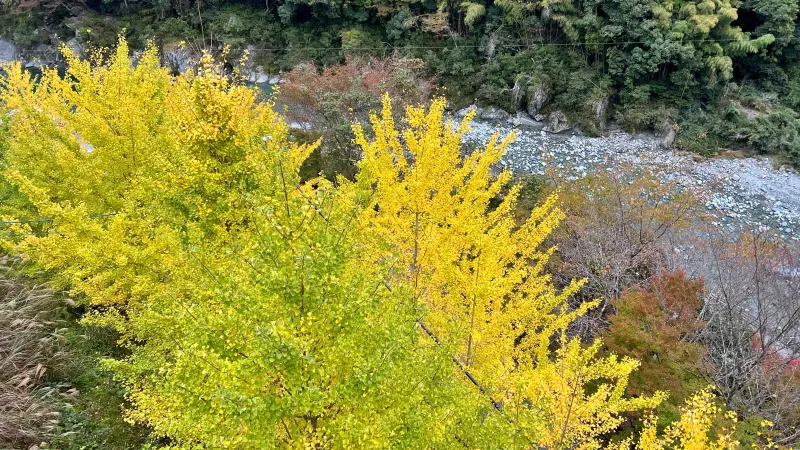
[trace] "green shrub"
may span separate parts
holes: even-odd
[[[706,156],[712,156],[727,148],[752,150],[759,153],[777,156],[796,168],[800,168],[800,114],[793,110],[782,106],[767,107],[764,98],[760,97],[739,98],[724,105],[709,110],[699,109],[690,109],[682,112],[680,122],[680,136],[676,143],[679,148]],[[765,110],[750,112],[751,117],[740,109],[745,105],[749,108],[757,107]]]
[[[677,119],[678,111],[670,102],[660,97],[665,90],[663,85],[652,83],[625,90],[620,94],[621,102],[616,111],[615,118],[627,131],[632,132],[650,129],[660,131],[664,131],[666,127],[672,126]]]

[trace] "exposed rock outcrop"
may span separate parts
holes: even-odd
[[[4,39],[0,39],[0,61],[16,61],[19,57],[19,50],[16,45],[12,42]]]
[[[72,38],[63,44],[78,56],[78,57],[83,58],[85,57],[85,52],[83,44],[76,38]]]
[[[592,104],[593,117],[595,126],[599,132],[603,131],[607,128],[607,124],[609,104],[609,97],[604,97],[597,100]]]
[[[476,112],[476,117],[480,117],[482,113],[482,109],[473,104],[465,108],[463,108],[455,112],[455,116],[461,118],[465,117],[470,111],[475,110]]]
[[[545,78],[528,86],[527,111],[530,116],[535,117],[547,103],[552,95],[549,81]]]
[[[560,133],[568,130],[572,127],[566,115],[560,110],[557,110],[550,113],[547,118],[546,125],[544,130],[553,133]]]
[[[500,121],[505,120],[510,116],[510,114],[500,109],[492,107],[490,107],[480,112],[480,118],[486,120]]]
[[[519,111],[511,120],[511,124],[516,127],[526,128],[533,129],[542,129],[545,124],[540,121],[536,121],[529,116],[525,112]]]
[[[176,44],[166,44],[162,50],[162,63],[171,70],[176,73],[182,73],[188,70],[197,59],[187,47]]]

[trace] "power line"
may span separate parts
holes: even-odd
[[[274,52],[283,51],[326,51],[379,50],[427,50],[438,50],[465,48],[474,49],[486,47],[486,45],[468,45],[418,46],[413,45],[403,46],[395,46],[390,44],[386,46],[350,47],[335,46],[321,47],[296,47],[288,46],[284,47],[246,48],[237,48],[231,50],[242,51],[246,50],[255,51],[270,51]],[[543,47],[569,47],[603,45],[634,45],[653,44],[653,41],[619,41],[615,42],[559,42],[528,44],[513,44],[497,45],[493,48],[502,48],[531,49]],[[684,39],[665,42],[682,43],[722,43],[739,42],[741,39],[729,38],[727,39]],[[32,50],[20,50],[18,54],[40,54],[53,53],[53,50]]]
[[[313,50],[315,51],[336,50],[380,50],[393,49],[397,50],[406,49],[446,49],[469,48],[483,48],[487,45],[456,45],[448,46],[395,46],[391,45],[380,47],[293,47],[290,46],[281,48],[274,47],[272,48],[238,48],[234,50],[271,51]],[[515,44],[497,45],[493,48],[509,48],[528,49],[542,47],[567,46],[616,45],[649,44],[653,44],[653,41],[620,41],[616,42],[586,42],[562,43]],[[697,39],[670,41],[677,43],[697,43],[701,42],[705,43],[716,42],[718,43],[739,41],[740,39],[730,38],[728,39]]]

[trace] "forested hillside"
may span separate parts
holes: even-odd
[[[798,4],[796,0],[711,0],[697,1],[657,0],[457,1],[362,1],[348,2],[305,0],[263,2],[112,0],[82,2],[74,0],[8,0],[1,3],[2,33],[26,59],[51,57],[54,41],[68,42],[71,47],[85,52],[96,46],[112,46],[121,32],[135,48],[143,49],[149,39],[164,47],[166,60],[179,69],[185,69],[185,56],[176,44],[185,40],[190,50],[218,49],[229,44],[235,57],[248,47],[255,64],[271,75],[310,60],[325,65],[340,63],[348,56],[396,56],[421,59],[426,77],[434,77],[437,85],[446,87],[449,100],[457,107],[472,103],[499,107],[508,112],[524,110],[532,116],[552,114],[592,135],[601,132],[610,119],[630,130],[653,129],[685,149],[708,155],[731,147],[776,154],[796,166],[800,164],[799,117],[794,109],[800,104],[800,41],[797,36]],[[6,58],[14,52],[6,45]]]

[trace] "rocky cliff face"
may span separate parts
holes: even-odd
[[[16,45],[12,42],[4,39],[0,39],[0,61],[16,61],[19,57],[19,50]]]

